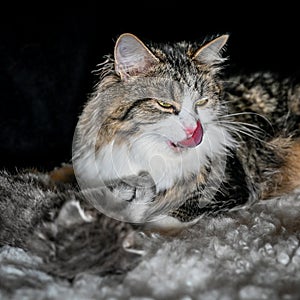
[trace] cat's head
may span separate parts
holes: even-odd
[[[109,128],[111,138],[116,134],[119,141],[123,140],[128,142],[128,137],[137,136],[141,134],[155,134],[157,139],[161,141],[162,149],[167,148],[173,154],[198,146],[205,138],[210,125],[224,108],[220,100],[221,96],[220,81],[215,77],[224,59],[220,54],[229,36],[223,35],[201,45],[184,42],[160,45],[149,44],[148,47],[134,35],[126,33],[120,36],[115,44],[113,65],[114,69],[110,73],[104,68],[109,75],[105,76],[99,86],[107,90],[107,95],[101,95],[104,109],[102,113],[108,117],[104,122],[102,130],[99,136],[100,144],[102,139],[107,141],[107,133],[105,129],[114,126],[116,130]]]

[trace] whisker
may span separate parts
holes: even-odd
[[[261,139],[259,137],[252,134],[253,133],[251,130],[251,133],[247,132],[246,129],[250,130],[247,128],[242,128],[244,129],[238,128],[236,127],[231,124],[223,124],[224,127],[228,129],[234,134],[236,134],[241,140],[242,138],[241,134],[243,134],[260,142],[264,143],[268,143],[268,142]]]
[[[248,126],[254,128],[258,129],[258,130],[266,132],[264,131],[266,130],[264,130],[258,126],[258,125],[245,122],[235,121],[229,121],[223,120],[219,120],[219,122],[224,123],[240,125]]]
[[[270,126],[273,129],[272,123],[271,122],[267,117],[262,115],[258,113],[252,112],[238,112],[240,113],[235,113],[224,115],[219,116],[219,118],[227,118],[236,116],[245,115],[254,115],[260,117],[266,121]]]
[[[219,120],[218,123],[223,124],[225,124],[233,126],[237,126],[244,129],[245,130],[252,133],[252,132],[266,136],[266,131],[261,128],[258,126],[254,124],[252,124],[241,122],[232,122],[221,120]],[[247,128],[250,127],[252,128]]]

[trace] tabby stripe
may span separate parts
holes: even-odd
[[[144,99],[139,99],[134,102],[125,112],[122,116],[113,119],[116,120],[122,121],[126,120],[129,120],[133,118],[133,116],[134,115],[130,114],[134,108],[150,100],[153,100],[150,98],[142,98]]]

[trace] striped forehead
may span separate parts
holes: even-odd
[[[179,81],[172,80],[170,81],[166,81],[169,83],[165,85],[165,86],[167,90],[164,98],[160,99],[161,100],[169,102],[176,106],[177,110],[180,111],[183,109],[189,111],[193,109],[194,103],[195,101],[199,99],[200,95],[199,91],[196,90]]]
[[[188,86],[185,82],[180,81],[167,77],[163,78],[160,77],[156,78],[151,78],[151,84],[147,84],[147,88],[142,90],[146,92],[143,96],[143,98],[152,98],[168,102],[169,101],[177,102],[179,106],[184,105],[184,103],[189,101],[189,100],[193,101],[199,98],[200,94],[198,90],[193,87]],[[150,86],[151,85],[151,89]]]
[[[205,72],[201,72],[194,62],[191,58],[191,46],[184,42],[181,42],[172,47],[166,45],[162,50],[163,54],[162,61],[163,59],[164,65],[163,74],[171,79],[189,87],[189,88],[197,90],[200,92],[202,91],[205,85],[206,74]]]

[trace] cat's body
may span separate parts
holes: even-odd
[[[229,36],[224,35],[200,45],[183,42],[172,45],[145,45],[132,34],[124,34],[116,41],[114,56],[107,59],[103,65],[99,84],[84,108],[75,133],[73,152],[73,163],[76,176],[83,191],[96,208],[114,218],[144,225],[151,228],[177,228],[193,223],[204,214],[213,214],[261,199],[266,199],[294,189],[300,184],[300,144],[296,141],[299,134],[300,98],[300,87],[288,80],[279,80],[271,74],[256,74],[226,78],[219,75],[223,60],[220,53]]]

